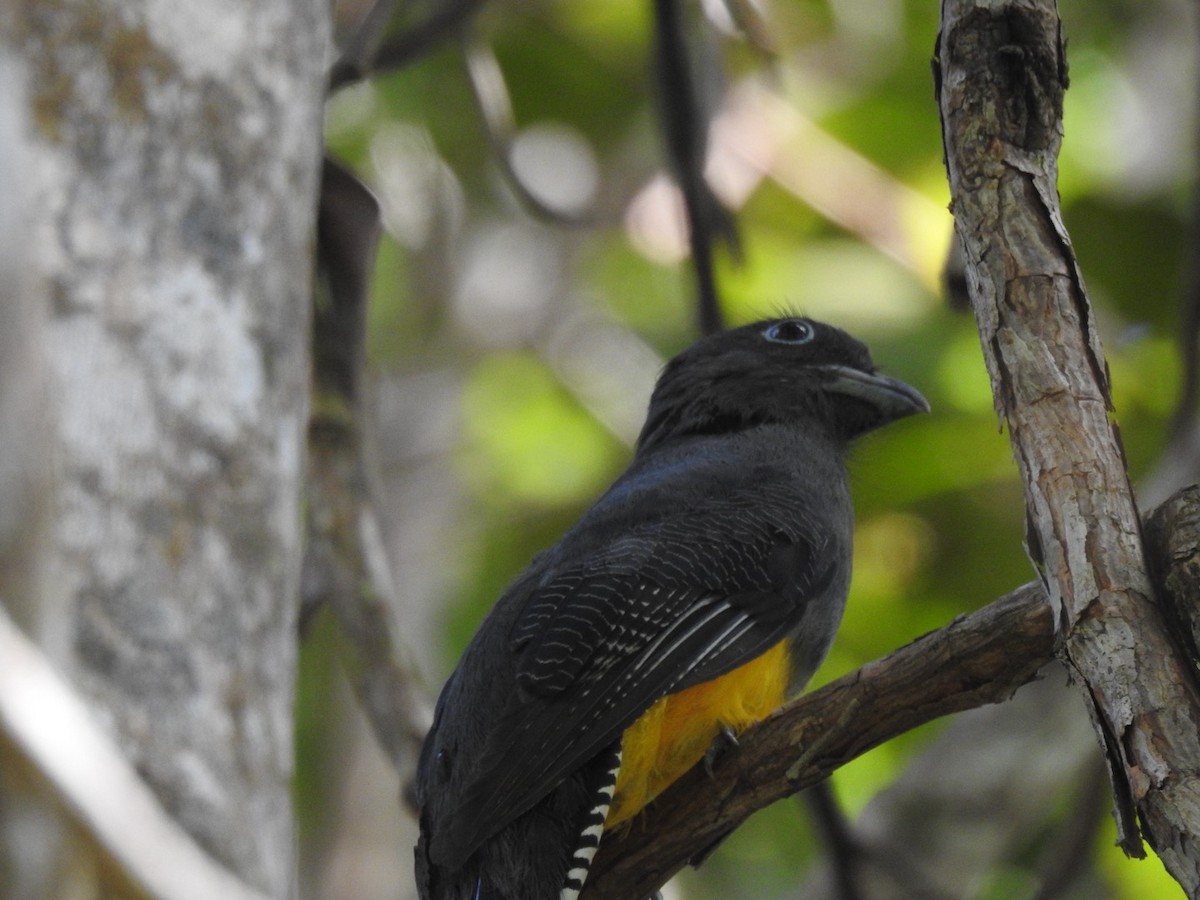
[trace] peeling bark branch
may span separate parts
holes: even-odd
[[[1145,523],[1148,559],[1173,633],[1194,667],[1200,666],[1200,485],[1195,485],[1177,493],[1151,514]]]
[[[944,0],[938,47],[938,94],[956,227],[966,253],[969,285],[999,414],[1006,420],[1026,492],[1029,552],[1045,584],[1062,640],[1060,657],[1087,692],[1098,734],[1107,754],[1115,790],[1121,845],[1131,855],[1143,855],[1138,828],[1192,897],[1200,890],[1200,698],[1193,672],[1175,650],[1145,570],[1137,515],[1118,432],[1112,420],[1106,366],[1081,275],[1061,216],[1055,180],[1066,66],[1057,12],[1050,0],[1015,0],[1005,3]]]

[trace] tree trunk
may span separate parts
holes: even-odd
[[[293,828],[289,792],[306,398],[312,233],[319,162],[329,10],[317,0],[182,4],[101,1],[29,4],[4,30],[24,68],[31,248],[51,305],[44,344],[49,373],[55,484],[43,595],[67,604],[69,631],[65,665],[125,754],[173,817],[209,852],[249,883],[276,897],[294,891]]]

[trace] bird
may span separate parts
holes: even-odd
[[[422,900],[572,900],[579,895],[603,833],[625,826],[672,781],[801,690],[825,657],[841,621],[850,582],[853,518],[846,462],[851,441],[892,421],[930,409],[916,388],[878,372],[865,345],[837,327],[800,315],[769,319],[703,337],[667,363],[658,377],[630,465],[556,545],[538,555],[502,594],[479,627],[440,694],[413,781],[421,829],[414,852],[418,892]]]

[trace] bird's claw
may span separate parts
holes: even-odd
[[[713,768],[717,760],[730,749],[738,747],[739,743],[736,733],[732,728],[727,725],[722,724],[717,735],[706,752],[703,761],[706,772],[711,778],[713,774]]]

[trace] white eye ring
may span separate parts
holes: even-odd
[[[812,340],[815,336],[815,330],[809,322],[799,319],[787,319],[770,325],[763,331],[763,335],[768,341],[786,344],[803,344]]]

